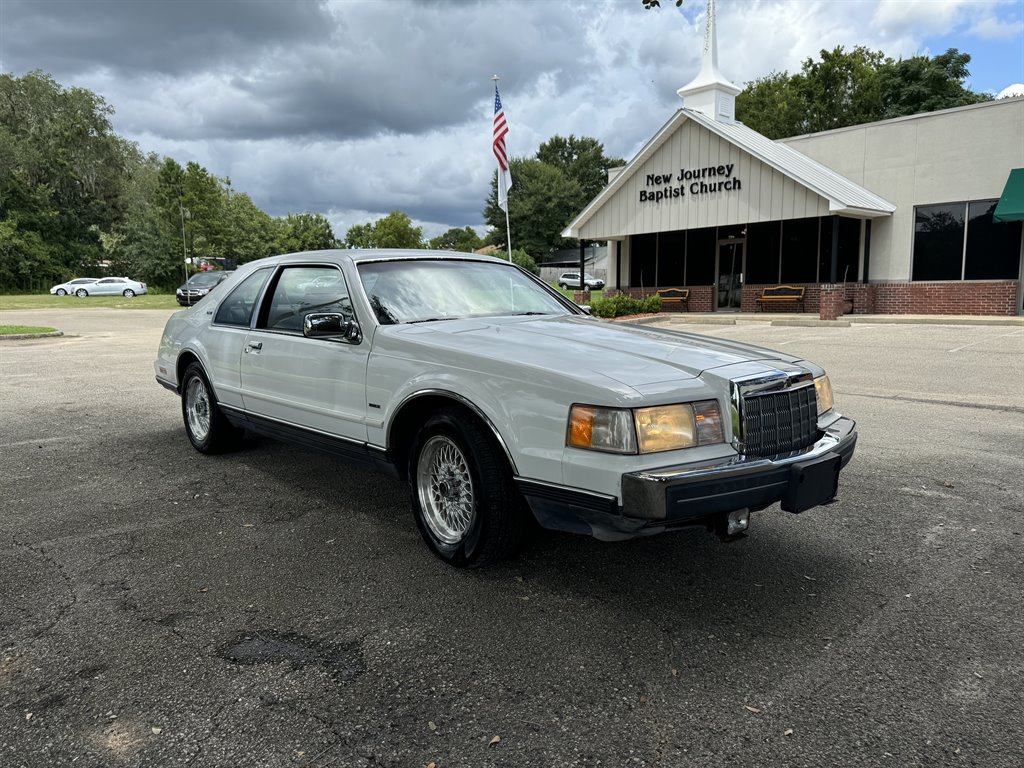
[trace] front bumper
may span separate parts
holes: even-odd
[[[829,426],[819,440],[807,449],[784,456],[760,459],[745,459],[740,456],[699,465],[687,465],[623,474],[621,486],[622,500],[620,507],[616,499],[565,488],[556,489],[520,479],[519,485],[539,523],[546,528],[589,534],[601,539],[611,540],[655,533],[671,528],[710,523],[723,514],[740,509],[756,511],[782,501],[783,508],[796,512],[830,501],[835,492],[839,470],[852,459],[857,439],[855,421],[841,416]]]

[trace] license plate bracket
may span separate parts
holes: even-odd
[[[799,513],[834,500],[838,490],[838,480],[841,467],[841,456],[837,453],[831,452],[819,457],[805,461],[797,462],[792,465],[787,490],[781,501],[782,510],[794,513]]]

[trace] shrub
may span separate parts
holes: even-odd
[[[661,307],[661,296],[653,295],[643,299],[635,299],[623,293],[619,293],[607,298],[599,298],[592,301],[591,310],[594,315],[600,317],[615,317],[659,312]]]
[[[525,251],[521,249],[514,249],[511,254],[511,259],[514,264],[535,275],[540,275],[540,269],[535,260]]]

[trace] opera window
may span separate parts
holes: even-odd
[[[992,215],[999,200],[994,199],[915,207],[915,221],[912,275],[912,281],[975,280],[1012,280],[1018,278],[1020,265],[1021,222],[994,222]]]

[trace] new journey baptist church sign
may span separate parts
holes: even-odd
[[[741,180],[732,176],[735,164],[728,164],[691,169],[681,168],[676,176],[671,173],[646,175],[646,187],[662,187],[658,189],[643,189],[639,191],[639,202],[655,202],[683,197],[687,194],[696,195],[738,190],[742,188]]]

